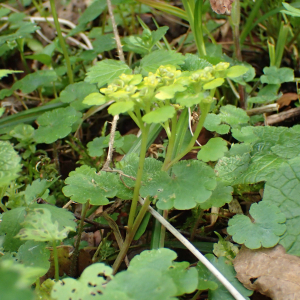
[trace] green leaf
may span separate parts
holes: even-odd
[[[9,185],[11,182],[19,176],[18,174],[21,170],[21,166],[20,161],[21,159],[10,143],[6,141],[0,141],[0,187]]]
[[[77,110],[81,110],[86,108],[89,107],[88,103],[83,101],[86,97],[87,96],[89,97],[91,93],[99,94],[98,90],[94,84],[90,84],[86,82],[78,82],[73,84],[69,84],[60,94],[60,100],[65,103],[70,103],[70,106],[75,108]]]
[[[0,233],[1,235],[5,235],[3,245],[2,245],[5,251],[15,252],[24,242],[19,239],[20,238],[15,238],[16,234],[21,230],[22,226],[20,225],[24,220],[26,215],[26,211],[24,207],[18,207],[6,212],[2,214],[2,220],[0,224]]]
[[[16,257],[19,263],[23,264],[26,268],[31,269],[31,281],[32,285],[36,280],[36,279],[46,274],[50,267],[50,251],[44,246],[47,246],[43,243],[32,241],[26,241],[25,244],[21,245],[19,249],[18,253]]]
[[[184,57],[181,53],[177,53],[174,51],[160,50],[156,50],[147,55],[143,58],[142,58],[140,62],[142,70],[147,73],[151,72],[155,73],[158,68],[162,65],[172,65],[177,67],[182,64],[184,63]]]
[[[11,260],[2,260],[0,263],[0,282],[1,300],[10,300],[14,299],[31,300],[35,299],[33,292],[24,278],[26,271],[22,265],[16,264]]]
[[[226,77],[230,78],[234,78],[244,75],[247,71],[248,73],[249,68],[245,66],[241,65],[235,65],[237,66],[233,66],[228,69],[226,73]]]
[[[45,113],[38,117],[37,122],[39,124],[39,128],[35,132],[35,140],[39,143],[43,143],[50,144],[54,142],[59,139],[66,137],[72,130],[72,126],[75,122],[79,120],[82,115],[81,113],[76,111],[73,107],[67,107],[65,108],[59,108]]]
[[[265,67],[263,70],[263,71],[265,75],[262,75],[260,79],[262,83],[273,84],[281,84],[281,83],[294,81],[294,73],[293,69],[287,68],[278,68],[274,66],[270,67]]]
[[[10,74],[17,73],[21,73],[24,71],[17,71],[11,70],[1,69],[0,72],[0,78],[1,80],[4,76],[5,77]]]
[[[97,83],[97,84],[99,88],[112,81],[117,78],[124,73],[125,74],[131,74],[132,72],[130,68],[123,62],[118,60],[107,59],[99,62],[97,64],[90,68],[88,72],[87,71],[87,76],[85,80],[86,81],[90,83]]]
[[[198,104],[206,97],[206,93],[201,93],[193,94],[185,92],[183,93],[178,93],[176,96],[176,102],[183,106],[190,107],[194,105]]]
[[[209,300],[234,300],[233,296],[229,292],[211,272],[209,272],[205,266],[199,262],[197,267],[199,275],[199,279],[203,289],[206,285],[206,289],[209,288],[208,297]],[[212,254],[207,254],[206,257],[224,276],[240,293],[245,299],[249,300],[248,296],[251,296],[253,292],[247,289],[240,283],[236,277],[236,273],[232,265],[227,263],[226,257],[221,257],[218,259]],[[212,284],[213,281],[216,284]]]
[[[79,300],[83,299],[86,300],[90,300],[95,299],[95,295],[103,294],[104,290],[104,286],[106,285],[113,279],[112,270],[109,266],[107,266],[102,263],[96,263],[86,268],[83,272],[78,280],[71,278],[65,278],[55,284],[52,289],[51,293],[51,297],[58,300],[62,299],[75,300]]]
[[[57,221],[53,222],[52,218],[51,213],[48,209],[44,208],[35,208],[28,213],[23,223],[22,222],[23,227],[15,237],[25,240],[41,241],[42,242],[48,241],[61,240],[65,239],[68,235],[69,231],[75,231],[73,227],[66,226],[62,229],[59,228],[59,224]],[[68,213],[68,211],[65,212]]]
[[[248,217],[244,215],[236,215],[228,221],[228,226],[227,231],[232,237],[234,241],[240,244],[245,244],[246,247],[252,249],[257,249],[261,247],[268,248],[275,246],[279,241],[279,237],[283,235],[286,230],[286,225],[282,223],[286,221],[285,215],[281,212],[279,208],[273,204],[269,203],[265,201],[260,201],[262,202],[252,204],[249,212],[251,216],[254,221],[253,221]]]
[[[275,84],[268,84],[259,91],[256,97],[249,97],[247,101],[248,103],[252,103],[265,104],[272,102],[278,99],[278,90],[280,86],[281,85]]]
[[[205,120],[204,125],[205,128],[210,131],[215,132],[222,135],[228,133],[230,129],[230,126],[226,124],[221,124],[222,121],[220,116],[218,115],[212,114],[208,114]]]
[[[97,53],[102,53],[106,51],[110,51],[116,48],[116,42],[113,34],[107,34],[98,36],[97,37],[92,43],[94,50]]]
[[[66,185],[62,190],[65,196],[70,198],[74,201],[80,203],[85,203],[89,200],[91,205],[105,205],[109,203],[108,197],[109,198],[116,196],[117,192],[118,178],[117,180],[116,174],[105,172],[100,172],[100,174],[97,174],[95,169],[91,168],[86,165],[84,165],[74,171],[70,172],[69,177],[65,181]]]
[[[104,142],[106,139],[106,137],[99,137],[97,138],[96,138],[92,141],[87,144],[87,146],[88,152],[91,157],[99,157],[103,155],[104,153],[104,149],[108,147],[107,143],[104,143]]]
[[[189,53],[188,52],[185,56],[185,60],[183,65],[181,67],[182,71],[196,71],[202,69],[203,69],[206,67],[212,67],[213,65],[206,60],[201,58],[197,55]]]
[[[28,94],[32,92],[38,88],[49,84],[52,82],[54,82],[59,78],[54,70],[41,70],[27,75],[23,78],[14,83],[11,89],[3,89],[0,93],[0,99],[2,99],[6,96],[10,96],[15,90],[21,90],[23,94]]]
[[[273,176],[269,179],[267,181],[264,192],[263,201],[264,202],[276,205],[285,216],[286,218],[286,225],[287,229],[285,233],[281,238],[280,242],[285,248],[288,253],[300,256],[300,229],[298,225],[300,220],[300,204],[299,200],[300,190],[300,158],[297,157],[283,164],[275,170]]]
[[[172,106],[164,106],[154,110],[149,113],[145,114],[142,118],[143,121],[149,124],[154,123],[163,123],[167,121],[174,116],[175,112],[176,112],[174,107]]]
[[[160,87],[157,91],[159,92],[155,95],[156,100],[157,99],[162,100],[170,99],[174,98],[174,97],[177,92],[181,92],[185,90],[187,88],[177,83],[167,86]]]
[[[232,126],[233,126],[249,122],[250,118],[244,110],[236,107],[232,105],[221,106],[219,117],[221,118],[222,122],[224,122]]]
[[[113,115],[117,115],[123,113],[131,111],[134,109],[135,103],[134,101],[129,100],[127,101],[122,101],[115,103],[114,103],[108,108],[108,112]]]
[[[203,146],[201,148],[197,155],[197,158],[205,162],[211,161],[215,161],[224,156],[224,153],[228,151],[227,144],[227,142],[221,138],[219,137],[215,137],[217,138],[212,138]]]
[[[101,105],[105,103],[106,101],[106,97],[98,92],[94,92],[96,93],[92,93],[85,97],[82,103],[84,104],[91,105]]]
[[[216,88],[220,86],[224,83],[225,80],[222,78],[217,78],[203,85],[203,89],[206,90],[212,89]]]
[[[212,195],[204,202],[200,204],[200,207],[205,210],[210,208],[213,207],[221,207],[227,203],[230,203],[232,200],[232,196],[233,188],[230,186],[228,186],[223,182],[219,180],[218,179],[216,188],[212,191]]]
[[[44,193],[46,192],[51,183],[49,184],[46,179],[41,179],[43,180],[37,179],[33,181],[32,184],[27,185],[25,191],[25,201],[27,205],[33,204],[35,200],[39,197],[43,198]]]

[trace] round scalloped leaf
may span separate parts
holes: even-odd
[[[81,110],[86,108],[89,107],[88,103],[82,103],[85,98],[85,97],[92,93],[97,93],[98,89],[97,91],[96,85],[82,81],[73,84],[69,84],[60,94],[60,100],[65,103],[70,103],[70,106],[74,107],[77,110]]]
[[[216,188],[212,191],[212,195],[205,202],[200,204],[200,207],[205,210],[210,208],[213,207],[221,207],[227,203],[230,203],[232,200],[232,195],[233,189],[231,186],[227,186],[226,183],[223,182],[219,180],[218,179]]]
[[[114,103],[108,108],[108,112],[112,115],[116,115],[127,112],[132,111],[133,111],[135,104],[135,102],[130,100],[126,101],[122,101],[115,103]]]
[[[6,141],[0,141],[0,186],[5,186],[10,184],[12,180],[16,179],[19,175],[18,174],[19,171],[21,171],[21,166],[20,161],[21,159],[10,143]]]
[[[91,205],[105,205],[109,203],[108,198],[111,198],[117,195],[117,190],[118,180],[115,174],[106,172],[100,172],[100,174],[96,174],[96,169],[90,167],[86,165],[84,165],[74,171],[70,172],[69,177],[65,180],[66,186],[62,190],[65,196],[70,197],[74,201],[80,203],[85,203],[89,200]]]
[[[197,266],[199,277],[199,283],[198,288],[202,290],[209,289],[208,296],[208,300],[232,300],[233,298],[229,292],[223,285],[203,264],[199,262]],[[208,254],[204,256],[224,275],[224,276],[240,293],[246,299],[244,300],[249,300],[248,296],[252,295],[253,291],[247,289],[240,283],[236,277],[236,273],[232,264],[228,264],[228,260],[224,257],[220,257],[218,260],[213,254]]]
[[[224,82],[225,81],[224,78],[217,78],[203,85],[203,89],[206,90],[208,90],[216,88],[222,85]]]
[[[281,238],[280,243],[284,246],[288,253],[300,256],[300,229],[299,225],[300,219],[300,204],[299,200],[300,190],[300,158],[298,157],[285,163],[275,171],[273,176],[266,182],[264,193],[263,202],[272,203],[280,208],[281,212],[285,214],[286,218],[286,223],[287,229],[285,233]]]
[[[222,121],[232,126],[234,125],[238,125],[244,123],[248,123],[250,119],[245,110],[236,107],[232,105],[225,105],[227,106],[222,106],[220,109],[220,113],[219,115]]]
[[[269,67],[265,67],[263,70],[263,71],[265,75],[262,75],[260,79],[262,83],[275,84],[281,84],[281,83],[294,81],[294,70],[290,68],[277,68],[276,66],[273,66]]]
[[[221,124],[222,121],[219,115],[212,114],[208,114],[206,118],[204,123],[204,127],[208,130],[212,132],[215,132],[222,135],[228,133],[230,129],[230,126],[226,124]]]
[[[252,222],[250,218],[244,215],[235,215],[228,223],[229,227],[227,228],[227,232],[231,235],[234,241],[240,244],[245,244],[245,246],[251,249],[257,249],[261,247],[269,248],[275,246],[279,242],[280,236],[282,236],[286,230],[286,225],[282,223],[286,221],[285,215],[281,212],[279,208],[272,204],[263,201],[261,202],[252,204],[249,212],[251,216],[254,221]]]
[[[57,240],[61,240],[65,239],[68,235],[69,231],[75,231],[74,227],[66,226],[65,225],[63,229],[59,228],[59,224],[57,221],[53,222],[50,211],[46,209],[40,208],[35,208],[27,214],[23,223],[23,227],[20,231],[15,237],[25,240],[41,241],[41,242]]]
[[[154,123],[161,123],[165,122],[169,119],[173,117],[175,113],[176,112],[174,107],[172,106],[164,106],[159,108],[158,108],[143,116],[142,120],[147,123],[149,124]]]
[[[219,137],[215,137],[217,138],[212,138],[203,146],[201,148],[197,155],[197,158],[205,162],[211,161],[215,161],[224,156],[224,153],[228,151],[227,144],[227,142],[221,138]]]
[[[95,92],[90,94],[84,98],[83,103],[89,105],[101,105],[105,103],[106,101],[106,97],[100,93],[99,92]]]
[[[202,203],[208,199],[212,194],[212,192],[215,188],[217,183],[215,174],[212,168],[208,166],[204,163],[199,161],[190,160],[188,161],[181,161],[173,166],[171,177],[162,176],[162,174],[153,180],[155,184],[151,182],[148,183],[151,196],[158,197],[157,207],[160,209],[169,209],[174,208],[182,210],[186,209],[190,209],[194,207],[199,203]]]
[[[38,116],[37,123],[39,124],[39,128],[35,132],[34,136],[37,143],[44,143],[49,144],[54,142],[58,139],[66,137],[72,130],[72,126],[75,122],[79,120],[82,115],[81,113],[76,111],[73,107],[69,107],[65,108],[61,108],[45,113],[39,117]]]
[[[80,300],[90,300],[95,299],[95,296],[100,295],[104,291],[104,287],[109,281],[113,279],[112,270],[110,267],[106,266],[102,263],[96,263],[86,268],[83,272],[78,280],[70,278],[63,279],[55,284],[52,289],[51,296],[54,299],[61,300],[59,299]]]

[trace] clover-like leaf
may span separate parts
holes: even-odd
[[[252,222],[250,218],[244,215],[236,215],[229,221],[227,231],[232,237],[234,241],[240,244],[245,244],[245,246],[251,249],[257,249],[261,247],[269,248],[275,246],[279,241],[281,235],[283,235],[286,230],[286,225],[282,223],[286,221],[285,215],[281,212],[279,208],[272,204],[262,201],[260,203],[256,203],[252,204],[249,212],[251,216],[254,221]]]
[[[262,75],[260,79],[262,83],[273,84],[281,84],[281,83],[294,81],[294,73],[293,69],[287,68],[277,68],[276,66],[272,66],[270,67],[265,67],[263,70],[263,71],[265,75]]]
[[[97,174],[95,169],[90,167],[86,165],[84,165],[74,171],[70,172],[69,177],[65,180],[66,186],[62,190],[65,196],[70,197],[74,201],[80,203],[85,203],[89,200],[91,205],[105,205],[109,203],[108,198],[111,198],[117,195],[118,189],[117,191],[118,180],[116,174],[105,172],[100,172],[100,174]]]
[[[36,131],[34,136],[36,141],[39,143],[45,143],[50,144],[57,140],[66,137],[72,130],[72,126],[75,122],[79,120],[82,115],[81,113],[76,111],[73,107],[67,107],[65,108],[59,108],[49,112],[47,112],[40,116],[37,120],[39,127]]]
[[[97,83],[97,84],[99,88],[119,77],[122,74],[130,74],[132,73],[131,69],[126,65],[128,64],[118,60],[108,59],[106,60],[102,60],[92,67],[91,67],[87,73],[87,77],[86,77],[85,81],[92,83]]]
[[[300,229],[298,225],[300,220],[300,203],[299,199],[300,191],[300,158],[297,157],[283,164],[276,170],[271,178],[267,180],[264,193],[263,202],[271,203],[277,206],[285,216],[287,229],[285,233],[281,238],[280,243],[284,246],[288,253],[300,256]]]
[[[70,106],[75,108],[77,110],[81,110],[85,108],[89,107],[88,103],[82,101],[86,98],[85,97],[93,93],[100,94],[96,92],[98,91],[96,85],[85,82],[78,82],[73,84],[69,84],[60,94],[60,100],[65,103],[70,103]]]
[[[180,53],[178,53],[174,51],[160,50],[156,50],[147,55],[143,58],[142,58],[140,62],[142,70],[147,73],[150,72],[156,73],[154,72],[162,65],[169,65],[178,66],[184,63],[184,56]]]
[[[172,106],[164,106],[159,108],[158,108],[144,115],[142,118],[143,121],[149,124],[156,123],[161,123],[165,122],[169,119],[173,117],[175,113],[176,112],[174,107]]]
[[[29,212],[25,219],[23,223],[22,222],[23,227],[20,231],[15,237],[25,240],[42,241],[42,242],[46,241],[61,240],[65,239],[70,231],[75,231],[74,227],[66,226],[65,225],[63,229],[59,228],[59,224],[57,221],[53,222],[52,218],[51,213],[48,209],[44,208],[36,208]]]
[[[224,156],[224,153],[228,151],[227,144],[227,142],[221,138],[219,137],[215,137],[217,138],[212,138],[203,146],[201,148],[197,155],[197,158],[205,162],[211,161],[215,161]]]
[[[0,187],[5,186],[10,184],[12,180],[16,179],[19,175],[18,174],[21,170],[21,165],[20,163],[21,159],[10,143],[6,141],[0,141]]]
[[[52,289],[51,293],[51,297],[58,300],[62,299],[81,300],[81,299],[90,300],[95,299],[95,296],[103,293],[105,285],[111,280],[113,280],[112,269],[108,266],[102,263],[96,263],[86,268],[83,272],[78,280],[71,278],[65,278],[55,284]]]
[[[219,180],[218,179],[216,188],[212,191],[212,195],[204,202],[200,203],[200,207],[205,210],[210,208],[213,207],[221,207],[227,203],[231,202],[232,200],[232,196],[233,188],[230,186],[228,186],[223,182]]]
[[[204,125],[205,128],[210,131],[215,132],[222,135],[228,133],[230,129],[230,126],[226,124],[221,124],[222,120],[220,116],[215,114],[208,114],[205,120]]]
[[[234,298],[224,286],[220,282],[203,264],[199,262],[197,266],[199,277],[199,284],[198,288],[203,289],[209,289],[208,296],[208,300],[233,300]],[[236,277],[236,273],[232,265],[227,263],[227,259],[225,257],[221,257],[218,259],[212,254],[207,254],[206,257],[226,278],[240,293],[245,299],[249,300],[248,297],[252,295],[253,291],[247,289],[240,283]]]

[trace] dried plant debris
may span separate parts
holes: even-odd
[[[234,261],[234,267],[237,273],[237,277],[243,284],[246,288],[257,291],[269,297],[274,300],[293,300],[300,299],[300,258],[292,255],[286,254],[285,250],[282,245],[277,245],[276,247],[269,249],[250,250],[245,247],[242,248]]]

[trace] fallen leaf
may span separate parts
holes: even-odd
[[[299,99],[299,97],[297,93],[285,93],[287,94],[283,94],[277,101],[277,102],[279,105],[281,109],[283,106],[289,106],[291,102]]]
[[[233,0],[210,0],[211,8],[218,14],[225,14],[230,15],[232,7]]]
[[[260,293],[269,297],[274,300],[293,300],[300,299],[300,258],[286,253],[284,247],[278,244],[275,248],[267,249],[251,250],[245,247],[242,248],[233,262],[235,270],[237,273],[236,277],[246,288],[260,292]]]

